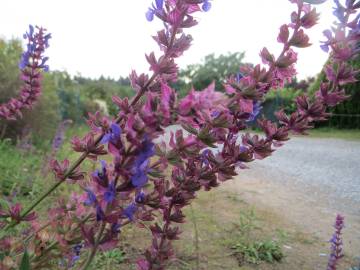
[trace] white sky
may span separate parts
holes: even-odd
[[[50,58],[49,63],[51,69],[65,70],[74,75],[80,72],[83,76],[96,78],[102,75],[116,79],[120,76],[127,76],[133,68],[142,73],[148,70],[148,66],[143,55],[153,50],[157,51],[157,46],[150,36],[162,27],[160,21],[147,22],[144,15],[151,0],[49,0],[0,0],[0,36],[7,38],[16,37],[21,37],[27,28],[29,23],[46,27],[53,35],[47,54]],[[179,61],[180,67],[199,62],[205,55],[212,53],[218,54],[227,52],[246,51],[246,61],[254,63],[260,63],[258,54],[262,47],[266,46],[273,53],[278,53],[281,48],[281,44],[276,42],[279,27],[283,24],[289,22],[290,13],[296,7],[287,0],[212,0],[213,6],[209,13],[198,14],[200,24],[189,31],[194,37],[193,45]],[[298,78],[302,78],[318,73],[326,59],[326,55],[319,47],[319,40],[323,40],[322,31],[330,26],[333,20],[330,0],[326,4],[316,7],[321,13],[321,23],[309,32],[313,45],[309,48],[299,50]]]

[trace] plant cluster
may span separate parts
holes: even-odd
[[[240,72],[229,77],[224,84],[225,93],[215,91],[214,82],[202,91],[192,91],[182,99],[178,99],[175,91],[169,85],[177,79],[178,67],[175,61],[190,47],[192,39],[184,30],[196,26],[196,12],[211,10],[211,0],[156,0],[145,15],[149,22],[156,18],[163,22],[164,28],[153,37],[162,52],[159,57],[153,52],[146,56],[152,75],[140,74],[134,71],[130,75],[131,86],[136,93],[132,99],[113,97],[113,102],[118,108],[117,116],[113,118],[105,116],[100,113],[90,114],[87,122],[91,130],[83,137],[72,138],[73,150],[81,154],[76,162],[52,160],[50,164],[56,179],[50,189],[24,209],[20,203],[10,203],[0,209],[0,243],[1,269],[35,269],[68,268],[89,269],[97,252],[116,249],[123,227],[135,224],[151,232],[151,245],[136,263],[138,270],[158,270],[165,269],[169,261],[175,256],[172,242],[180,237],[179,223],[186,222],[183,208],[190,204],[200,190],[209,190],[234,177],[250,162],[268,157],[289,138],[289,133],[304,134],[317,121],[322,121],[328,118],[327,108],[335,106],[347,98],[343,89],[344,85],[356,81],[356,71],[345,62],[358,55],[358,44],[360,36],[359,17],[356,13],[360,6],[360,1],[346,0],[344,5],[337,0],[334,14],[339,19],[334,29],[325,31],[326,40],[322,44],[322,48],[330,53],[330,60],[326,67],[327,81],[322,83],[314,99],[302,94],[295,99],[296,111],[288,115],[283,110],[276,113],[278,123],[265,119],[258,120],[258,126],[266,133],[263,137],[247,133],[240,135],[261,110],[261,103],[268,92],[272,89],[281,87],[296,74],[295,64],[297,60],[296,48],[304,48],[311,45],[306,31],[317,23],[319,15],[311,4],[319,4],[325,0],[290,0],[296,7],[289,22],[281,26],[277,39],[283,49],[277,57],[265,47],[260,53],[263,65],[241,67]],[[20,66],[23,72],[25,84],[21,98],[1,106],[0,115],[8,119],[16,118],[24,107],[31,106],[40,92],[40,69],[47,69],[42,53],[50,36],[44,34],[43,28],[31,28],[26,35],[29,40],[28,50],[24,53]],[[67,198],[54,198],[46,214],[35,213],[35,208],[62,184],[76,184],[82,191],[73,193]],[[173,125],[181,125],[188,133],[181,130],[171,132],[170,141],[154,143],[165,133],[166,128]],[[91,172],[82,172],[81,165],[85,159],[100,160],[99,168]],[[21,223],[28,223],[24,230],[13,234],[15,226]]]

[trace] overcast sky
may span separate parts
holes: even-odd
[[[150,0],[48,0],[0,0],[0,36],[7,38],[21,37],[29,23],[44,26],[52,33],[51,47],[47,53],[50,58],[49,63],[51,69],[65,70],[74,75],[80,72],[83,76],[96,78],[102,75],[116,79],[120,76],[127,76],[133,68],[141,72],[147,71],[148,67],[143,55],[158,48],[150,36],[161,28],[161,24],[155,21],[150,23],[146,21],[144,14],[151,3]],[[198,14],[200,24],[189,31],[194,37],[193,45],[179,61],[180,67],[199,62],[206,55],[212,53],[216,54],[240,51],[246,51],[246,62],[259,63],[259,50],[265,46],[273,53],[278,53],[282,45],[276,42],[277,33],[280,25],[289,22],[289,16],[295,6],[287,0],[213,0],[213,6],[209,13]],[[316,7],[321,13],[321,23],[309,32],[313,46],[309,48],[299,50],[298,78],[302,78],[318,73],[326,59],[326,54],[319,49],[319,41],[323,39],[321,32],[325,29],[329,28],[333,20],[331,7],[333,2],[329,0],[326,4]]]

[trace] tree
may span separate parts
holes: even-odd
[[[216,81],[216,90],[224,90],[222,83],[225,82],[226,77],[235,74],[239,72],[239,66],[243,65],[244,52],[240,52],[230,53],[226,54],[221,54],[217,56],[214,54],[206,55],[202,63],[190,65],[184,70],[181,71],[179,75],[179,83],[174,87],[179,91],[181,96],[187,93],[192,86],[197,90],[203,89],[209,85],[212,81]],[[192,81],[191,85],[187,82],[191,79]]]

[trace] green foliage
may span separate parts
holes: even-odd
[[[78,76],[73,79],[77,85],[78,91],[80,91],[82,97],[90,101],[98,100],[102,100],[106,102],[109,114],[116,115],[118,109],[112,101],[112,97],[115,95],[121,98],[127,97],[131,97],[135,94],[134,90],[130,86],[130,82],[122,77],[117,81],[109,78],[105,78],[101,76],[98,80],[94,80]]]
[[[358,82],[348,85],[344,87],[346,94],[350,96],[349,99],[335,107],[330,109],[330,112],[333,114],[328,121],[322,123],[320,122],[316,124],[316,127],[330,127],[342,129],[360,129],[360,90],[359,92],[360,84],[359,80]],[[322,82],[326,81],[326,77],[324,72],[322,71],[318,76],[313,84],[309,87],[309,93],[314,95],[316,91],[318,91]],[[360,57],[359,57],[351,62],[352,66],[356,69],[360,69]]]
[[[264,261],[270,263],[279,262],[284,256],[280,246],[280,242],[272,240],[260,240],[255,237],[255,231],[261,230],[261,227],[259,225],[259,220],[255,214],[254,210],[249,210],[241,213],[238,222],[234,224],[234,231],[233,238],[231,241],[231,247],[234,251],[234,255],[235,255],[240,265],[247,263],[258,264]]]
[[[266,99],[262,105],[263,109],[262,108],[261,114],[265,115],[266,118],[275,121],[276,119],[274,113],[282,108],[286,113],[290,114],[296,110],[296,106],[294,103],[294,99],[298,96],[304,91],[300,90],[296,90],[292,88],[283,88],[285,89],[271,90],[269,93],[266,97]]]
[[[254,264],[259,264],[262,260],[269,263],[280,262],[284,256],[278,242],[271,240],[267,240],[263,242],[258,241],[246,244],[239,243],[232,247],[239,256],[240,254],[242,261]]]
[[[30,261],[29,256],[27,250],[25,250],[25,251],[22,258],[19,270],[29,270],[31,269],[30,265]]]
[[[0,169],[2,173],[0,175],[0,185],[1,195],[9,195],[13,191],[17,191],[21,196],[28,195],[32,190],[32,186],[36,178],[37,173],[40,169],[42,158],[42,154],[34,152],[32,153],[25,153],[21,151],[11,144],[9,140],[0,141]]]
[[[126,255],[124,251],[119,248],[108,251],[99,253],[98,253],[96,257],[95,256],[94,267],[93,269],[115,269],[117,265],[121,264],[122,262],[123,264],[126,259]]]
[[[179,82],[174,86],[176,90],[178,90],[180,97],[185,96],[192,86],[197,90],[201,90],[205,88],[214,81],[216,82],[216,90],[224,90],[222,83],[223,83],[228,76],[233,75],[239,72],[239,68],[243,63],[244,53],[236,52],[234,53],[229,53],[225,55],[222,54],[218,56],[212,54],[205,56],[205,57],[202,63],[190,65],[184,70],[180,71],[179,78]],[[191,79],[191,85],[189,82]]]

